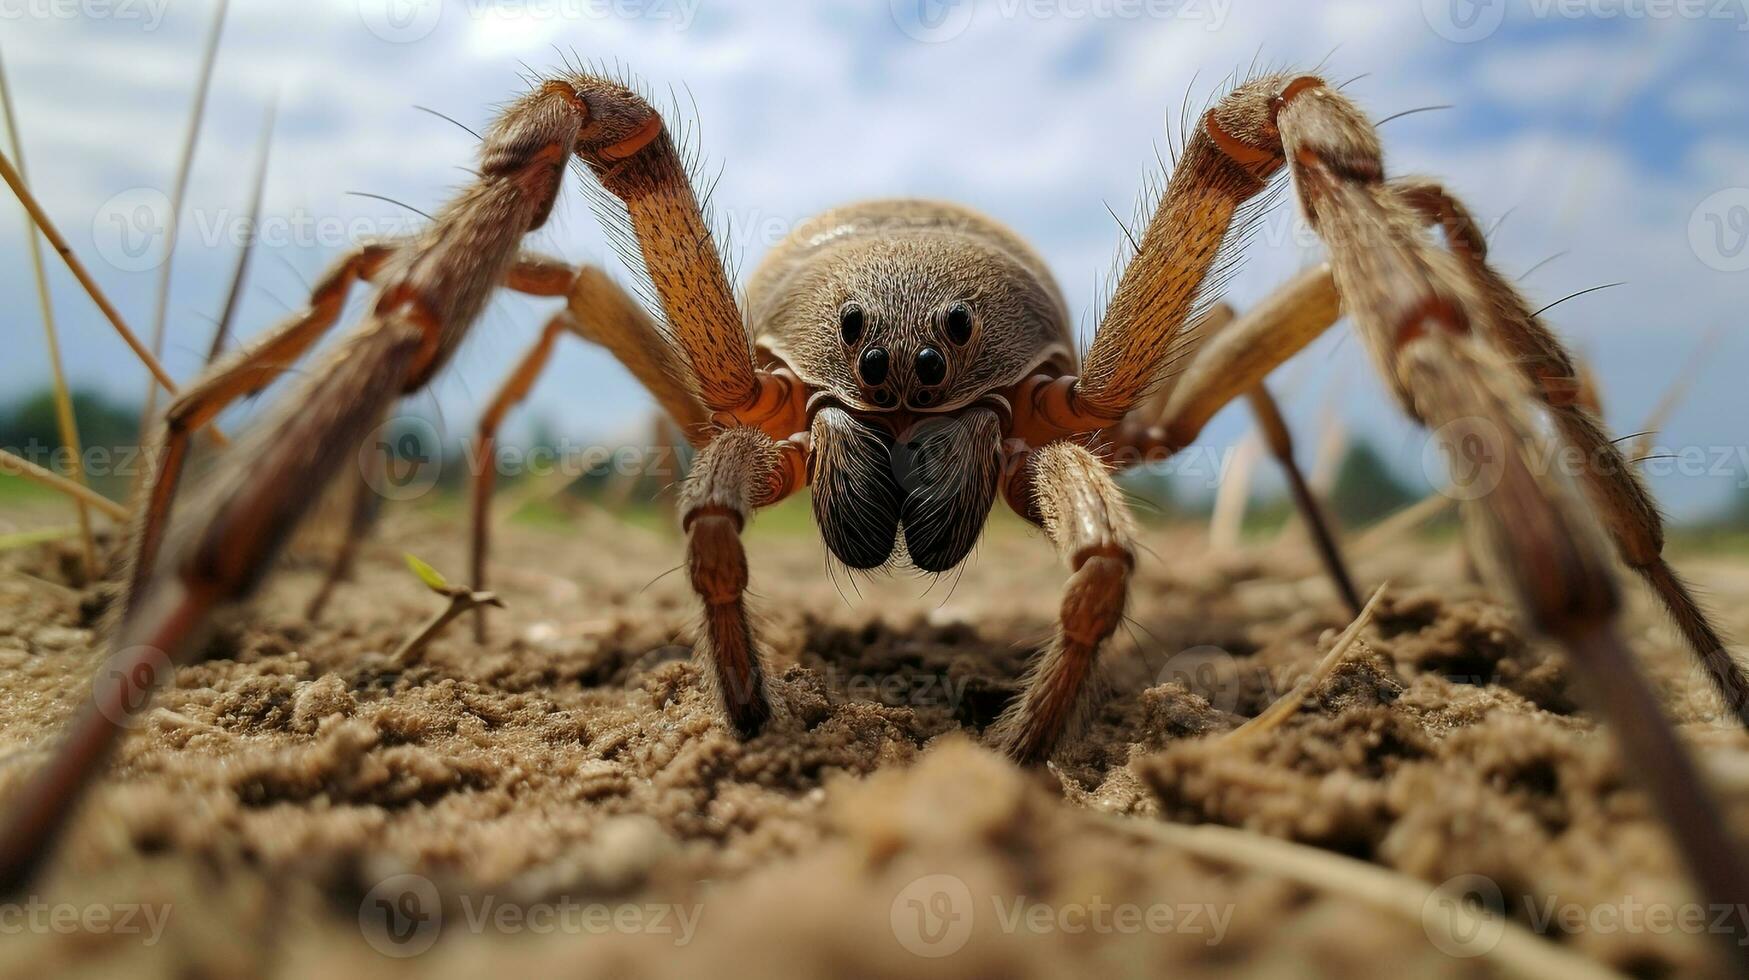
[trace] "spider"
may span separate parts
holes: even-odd
[[[1460,202],[1427,179],[1387,179],[1375,128],[1352,102],[1316,74],[1269,74],[1244,80],[1212,105],[1189,131],[1084,354],[1076,348],[1064,299],[1039,255],[1004,225],[958,205],[920,200],[871,201],[831,210],[801,225],[756,268],[740,302],[665,120],[626,80],[573,70],[547,77],[505,109],[483,139],[477,176],[413,239],[358,248],[318,282],[306,309],[214,369],[170,406],[135,526],[129,586],[111,641],[120,658],[0,834],[0,882],[26,882],[118,733],[114,719],[192,650],[214,611],[254,592],[291,530],[396,398],[424,387],[458,348],[495,287],[568,299],[485,413],[482,443],[537,377],[559,337],[571,331],[607,346],[647,388],[699,451],[678,499],[689,580],[702,614],[696,647],[729,726],[743,738],[758,735],[775,715],[746,601],[749,571],[739,535],[755,512],[807,487],[821,536],[835,559],[856,570],[905,561],[927,573],[956,568],[975,544],[997,498],[1045,531],[1069,566],[1057,630],[991,736],[1016,761],[1042,762],[1071,731],[1101,648],[1122,620],[1137,535],[1113,476],[1119,467],[1185,447],[1219,408],[1243,394],[1268,408],[1264,376],[1346,314],[1405,412],[1454,443],[1486,441],[1491,489],[1465,505],[1472,538],[1530,625],[1565,646],[1668,821],[1704,893],[1717,902],[1749,899],[1749,881],[1710,797],[1611,624],[1620,605],[1607,543],[1656,587],[1731,707],[1749,723],[1749,684],[1663,558],[1657,509],[1625,465],[1588,467],[1577,489],[1535,465],[1547,417],[1561,438],[1596,458],[1620,460],[1598,421],[1580,404],[1572,359],[1520,295],[1486,263],[1486,242]],[[337,321],[349,288],[365,280],[377,289],[366,319],[247,439],[226,452],[185,529],[167,534],[169,510],[191,437],[229,403],[279,375]],[[1284,170],[1330,257],[1224,327],[1209,314],[1232,246]],[[523,235],[546,222],[572,158],[585,164],[603,196],[602,214],[652,288],[650,311],[603,273],[521,251]],[[489,473],[482,473],[475,495],[474,574],[483,583]]]

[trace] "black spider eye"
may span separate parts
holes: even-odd
[[[863,334],[864,322],[864,316],[862,308],[854,302],[845,304],[840,310],[839,315],[840,328],[843,341],[848,347],[856,344]]]
[[[887,377],[889,365],[889,358],[887,350],[881,347],[871,347],[863,352],[858,361],[858,368],[861,379],[866,385],[875,386],[881,384]]]
[[[946,310],[945,325],[947,338],[955,345],[963,345],[971,339],[973,325],[971,311],[964,303],[955,303]]]
[[[946,377],[948,365],[944,356],[933,347],[925,347],[918,352],[915,362],[915,372],[918,379],[925,385],[937,385]]]

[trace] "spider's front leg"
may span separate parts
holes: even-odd
[[[1072,572],[1064,591],[1056,634],[1044,654],[1035,663],[1018,698],[997,722],[994,735],[1010,757],[1022,762],[1042,762],[1072,726],[1087,694],[1098,651],[1121,623],[1134,559],[1132,519],[1106,464],[1086,448],[1068,441],[1055,441],[1028,453],[1022,478],[1007,487],[1011,507],[1041,524]]]
[[[622,202],[644,267],[657,294],[669,330],[691,368],[700,400],[726,424],[757,425],[781,439],[800,428],[799,404],[792,396],[797,392],[784,381],[756,370],[751,343],[728,274],[683,162],[659,114],[637,93],[613,80],[581,74],[571,79],[592,120],[579,136],[577,154],[588,163],[604,189]],[[773,415],[795,407],[783,432],[767,424]]]
[[[760,731],[771,715],[762,662],[745,601],[749,573],[740,534],[755,509],[781,500],[804,483],[803,450],[797,442],[777,442],[756,428],[738,427],[723,431],[699,454],[681,492],[680,508],[689,580],[703,607],[697,644],[731,726],[742,737],[751,737]]]
[[[580,99],[587,103],[591,121],[578,136],[578,151],[607,191],[623,202],[642,262],[659,299],[667,327],[690,367],[698,398],[724,429],[699,455],[682,491],[680,506],[691,583],[704,607],[698,645],[715,681],[731,726],[745,738],[758,732],[771,714],[758,650],[744,600],[748,571],[739,534],[754,509],[782,498],[806,482],[804,438],[806,389],[788,373],[757,371],[748,333],[722,260],[680,156],[658,113],[639,95],[618,82],[582,74],[571,79]]]

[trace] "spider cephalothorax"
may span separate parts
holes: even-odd
[[[1047,365],[1060,372],[1073,371],[1074,355],[1066,308],[1056,283],[1035,253],[1013,233],[985,216],[956,205],[918,200],[886,200],[837,208],[804,222],[759,265],[748,286],[749,321],[758,345],[809,385],[830,393],[845,407],[866,412],[938,412],[960,408]]]
[[[1076,361],[1061,293],[1040,259],[1017,236],[990,219],[957,205],[890,199],[836,209],[801,224],[759,267],[749,284],[749,313],[760,352],[816,390],[809,400],[808,474],[821,535],[836,558],[858,570],[886,565],[900,548],[921,571],[940,572],[956,566],[973,547],[998,492],[1003,413],[991,395],[1035,372],[1071,373]]]

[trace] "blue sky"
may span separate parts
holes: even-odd
[[[1715,337],[1689,395],[1658,441],[1690,455],[1653,471],[1653,488],[1677,516],[1704,515],[1745,482],[1749,271],[1749,120],[1740,95],[1749,79],[1749,0],[1420,0],[1306,3],[1300,0],[879,0],[855,3],[686,0],[235,0],[227,26],[175,257],[166,363],[182,379],[198,368],[232,263],[265,104],[279,98],[264,234],[237,327],[246,336],[300,306],[306,286],[351,240],[413,228],[416,214],[348,191],[382,194],[430,211],[462,180],[475,142],[463,129],[413,108],[427,105],[478,130],[522,85],[521,72],[558,66],[556,47],[631,66],[659,93],[673,88],[696,121],[743,272],[792,224],[831,204],[869,196],[924,195],[962,200],[1011,224],[1046,254],[1083,326],[1121,236],[1106,206],[1125,214],[1186,94],[1196,106],[1254,61],[1324,68],[1376,117],[1425,106],[1452,104],[1384,126],[1389,169],[1439,175],[1491,226],[1494,258],[1515,276],[1558,254],[1524,281],[1541,302],[1608,281],[1627,284],[1561,305],[1551,321],[1596,367],[1614,428],[1634,431],[1709,332]],[[53,217],[137,330],[149,328],[168,194],[212,4],[207,0],[3,0],[0,42],[19,112],[31,180]],[[1388,401],[1360,348],[1341,327],[1280,371],[1274,384],[1309,448],[1331,416],[1380,444],[1410,476],[1422,470],[1422,441]],[[563,349],[512,432],[538,418],[577,440],[639,432],[651,403],[605,355],[575,343]],[[413,404],[458,437],[470,431],[482,403],[546,318],[548,305],[508,296],[493,305],[455,366]],[[132,399],[142,395],[147,375],[58,267],[53,292],[75,383]],[[0,400],[39,387],[48,375],[18,214],[0,222],[0,289],[10,298]],[[1228,296],[1242,309],[1320,253],[1290,205],[1270,214]],[[622,272],[574,186],[530,246]],[[1218,454],[1248,432],[1242,406],[1218,417],[1202,441]]]

